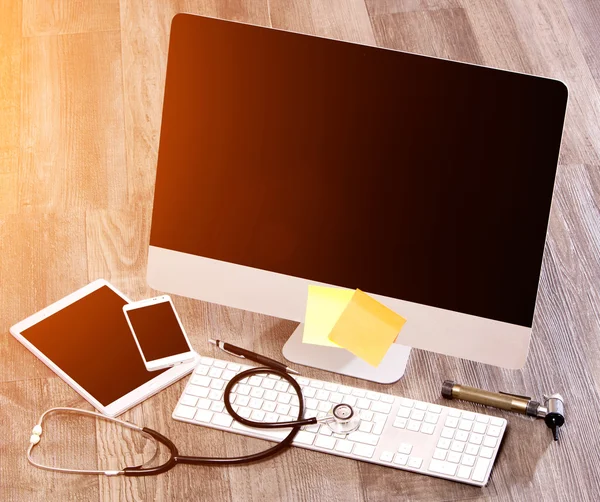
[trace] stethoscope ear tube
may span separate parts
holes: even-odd
[[[126,467],[122,469],[122,474],[126,476],[138,476],[157,475],[169,471],[177,464],[178,450],[174,443],[166,437],[155,430],[144,427],[143,426],[142,431],[151,436],[157,441],[169,448],[170,452],[170,457],[168,461],[158,466],[152,467],[135,466],[133,467]]]

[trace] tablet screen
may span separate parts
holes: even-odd
[[[105,407],[167,370],[147,371],[131,332],[122,309],[127,302],[106,285],[95,291],[22,332],[22,336],[32,343],[49,359]]]

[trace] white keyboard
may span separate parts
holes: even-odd
[[[333,433],[326,424],[318,424],[306,427],[296,435],[293,444],[299,447],[478,486],[486,486],[507,424],[506,420],[490,416],[317,380],[294,376],[302,388],[305,401],[305,417],[326,416],[337,403],[347,403],[360,413],[361,423],[358,430],[345,436]],[[224,408],[223,391],[228,380],[248,366],[202,356],[173,413],[173,419],[268,440],[280,441],[290,432],[289,428],[273,430],[251,428],[234,421]],[[265,376],[255,375],[238,383],[231,395],[232,406],[240,416],[258,421],[272,422],[297,420],[298,399],[289,384],[275,375]]]

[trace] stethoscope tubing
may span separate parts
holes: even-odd
[[[226,457],[222,458],[179,455],[178,449],[171,440],[157,431],[115,418],[108,417],[96,412],[63,407],[52,408],[43,413],[34,429],[34,433],[27,452],[28,461],[33,465],[39,468],[55,472],[85,474],[103,474],[109,476],[146,476],[162,474],[170,470],[178,464],[199,465],[234,465],[245,464],[266,459],[281,452],[292,444],[294,438],[303,426],[317,424],[317,417],[304,418],[305,406],[301,387],[295,379],[288,373],[275,368],[265,367],[258,367],[245,370],[234,376],[227,384],[224,390],[223,397],[225,407],[233,419],[246,426],[261,429],[292,428],[283,440],[272,447],[256,453],[239,457]],[[158,455],[158,443],[163,444],[169,451],[169,458],[162,464],[154,467],[134,466],[129,466],[116,470],[92,470],[63,468],[43,465],[35,461],[32,456],[32,450],[39,443],[42,432],[42,424],[45,417],[53,412],[68,412],[91,416],[114,422],[143,434],[157,441],[156,449],[151,461]],[[256,422],[240,416],[231,406],[230,395],[236,385],[243,380],[257,374],[267,374],[276,375],[290,384],[296,393],[299,401],[297,421],[284,422]],[[36,430],[39,430],[35,441]]]

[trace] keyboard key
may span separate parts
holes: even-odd
[[[471,412],[466,412],[466,411],[462,413],[462,417],[466,420],[473,421],[475,418],[475,413]]]
[[[196,413],[196,408],[192,407],[181,404],[179,405],[178,405],[175,411],[175,415],[180,417],[183,418],[189,419],[193,418]]]
[[[332,383],[325,383],[325,384],[324,388],[329,391],[336,391],[338,388],[338,384]]]
[[[401,443],[399,446],[398,451],[399,453],[410,454],[412,450],[412,444],[406,443]]]
[[[471,468],[469,467],[464,466],[460,466],[457,473],[457,477],[464,479],[469,479],[471,472]]]
[[[236,392],[238,394],[245,395],[249,395],[250,393],[251,388],[249,385],[245,384],[240,384]]]
[[[312,433],[302,430],[297,433],[297,434],[294,439],[294,443],[297,443],[307,445],[312,445],[315,439],[316,435]]]
[[[370,433],[372,430],[374,424],[372,422],[362,421],[361,422],[358,430],[366,433]]]
[[[462,460],[461,463],[467,466],[471,467],[474,465],[476,458],[476,457],[472,455],[465,454],[462,456]]]
[[[225,427],[230,427],[233,421],[233,419],[230,415],[222,413],[216,413],[213,415],[212,422],[213,424]]]
[[[441,449],[447,450],[450,446],[451,442],[449,439],[441,438],[438,442],[437,447]]]
[[[472,444],[468,444],[466,447],[465,452],[466,454],[473,455],[477,455],[479,450],[479,446]]]
[[[235,401],[236,404],[240,406],[248,406],[250,398],[247,396],[241,395],[237,395]]]
[[[252,386],[260,386],[262,382],[263,378],[257,376],[253,376],[249,379],[248,383]]]
[[[504,422],[502,419],[494,417],[495,418],[491,418],[491,425],[499,427],[503,427],[502,426]]]
[[[448,475],[449,476],[454,476],[456,472],[457,466],[458,465],[447,462],[445,462],[438,460],[434,459],[430,461],[429,469],[430,471]]]
[[[255,398],[251,398],[249,404],[250,407],[257,410],[261,409],[263,402],[262,400]]]
[[[454,428],[457,427],[458,423],[458,419],[454,417],[448,417],[445,422],[445,426],[448,427]]]
[[[424,419],[425,413],[422,411],[417,409],[413,409],[411,414],[411,418],[418,421],[422,421]]]
[[[222,374],[222,378],[227,381],[231,380],[236,373],[230,370],[224,370]]]
[[[325,425],[321,427],[319,431],[319,434],[326,436],[332,436],[333,434],[332,430],[326,425]]]
[[[372,433],[378,435],[380,435],[383,431],[385,423],[386,422],[375,422],[375,424],[372,430]]]
[[[186,394],[184,394],[181,398],[180,400],[181,404],[188,406],[194,407],[196,405],[198,398],[192,395]]]
[[[294,377],[301,386],[305,386],[310,384],[310,380],[304,377],[298,376],[296,377]]]
[[[299,400],[298,396],[294,395],[292,395],[290,402],[292,405],[299,406]]]
[[[421,433],[428,434],[430,435],[434,433],[436,427],[432,424],[424,423],[421,426],[421,430],[420,428]]]
[[[357,401],[357,398],[353,396],[349,395],[345,395],[342,401],[342,402],[351,406],[355,406]]]
[[[378,442],[379,438],[376,436],[358,431],[356,431],[351,433],[347,436],[348,440],[354,441],[358,443],[361,443],[375,446]]]
[[[314,381],[310,381],[310,386],[317,389],[321,389],[324,387],[324,383],[320,381],[312,380]]]
[[[316,395],[317,391],[318,390],[312,387],[304,387],[302,390],[304,398],[314,398]]]
[[[376,392],[369,391],[368,393],[367,391],[366,397],[371,400],[379,400],[380,396],[380,394]]]
[[[342,401],[344,397],[345,396],[339,393],[331,393],[330,395],[330,399],[332,403],[338,404],[342,403]]]
[[[366,410],[361,410],[360,412],[360,416],[361,420],[363,420],[372,421],[374,416],[373,413],[373,412]]]
[[[391,410],[391,405],[382,402],[376,401],[378,402],[373,402],[370,409],[375,412],[383,413],[388,414]]]
[[[329,391],[328,391],[321,389],[316,392],[316,394],[315,398],[321,401],[327,401],[329,397],[330,394]]]
[[[420,402],[415,400],[414,407],[419,410],[426,411],[428,406],[427,403]]]
[[[317,410],[319,403],[316,399],[308,398],[310,399],[306,399],[306,407],[309,409]]]
[[[203,365],[210,366],[213,364],[214,360],[213,358],[207,357],[201,357],[200,362]]]
[[[194,418],[194,420],[204,423],[210,423],[211,419],[213,415],[213,412],[206,410],[202,409],[198,409]]]
[[[288,394],[283,393],[279,393],[277,400],[280,403],[285,404],[289,404],[292,396]]]
[[[416,457],[409,457],[408,464],[406,464],[410,467],[418,469],[421,467],[422,463],[422,458]]]
[[[425,422],[432,424],[437,424],[438,418],[439,420],[439,415],[429,412],[428,411],[425,415],[425,419],[424,417]]]
[[[375,413],[374,412],[372,421],[376,423],[380,423],[381,422],[385,423],[387,420],[387,415],[385,414],[379,413]]]
[[[498,437],[500,434],[501,428],[497,426],[490,426],[488,429],[487,434],[490,436],[494,437]]]
[[[394,453],[391,451],[385,451],[381,454],[380,459],[380,461],[389,462],[391,462],[392,461],[394,457]]]
[[[319,435],[314,443],[315,446],[330,450],[334,448],[336,442],[336,438],[320,435]]]
[[[289,385],[288,383],[283,381],[278,381],[275,386],[275,390],[279,391],[280,392],[286,392],[288,389]]]
[[[456,432],[455,439],[459,441],[467,441],[469,434],[468,432],[460,430],[457,430]]]
[[[483,415],[478,414],[477,416],[476,414],[476,421],[479,422],[486,424],[489,423],[490,417]]]
[[[258,410],[255,409],[252,413],[251,416],[252,419],[258,421],[263,421],[265,417],[265,412]]]
[[[443,429],[442,428],[441,437],[451,439],[453,438],[455,430],[451,428],[445,427]]]
[[[338,392],[342,394],[347,395],[351,394],[352,388],[351,388],[347,386],[340,385],[338,388]]]
[[[223,369],[227,367],[227,362],[220,360],[216,360],[212,363],[214,367]]]
[[[219,390],[223,390],[223,389],[225,385],[224,381],[215,379],[212,379],[210,386],[211,388]]]
[[[321,401],[323,402],[320,402],[317,408],[319,411],[328,412],[332,409],[332,405],[329,403],[325,401]]]
[[[491,458],[493,455],[493,449],[488,447],[482,447],[480,453],[480,457],[487,458]]]
[[[266,412],[274,412],[276,408],[277,404],[272,401],[264,401],[261,409]]]
[[[208,410],[210,407],[212,403],[212,401],[208,399],[200,398],[198,401],[197,406],[198,408]]]
[[[474,433],[473,433],[470,435],[469,442],[474,444],[475,445],[479,445],[481,444],[483,439],[483,435]]]
[[[486,459],[479,458],[476,465],[472,475],[472,480],[479,482],[483,482],[489,466],[490,461]]]
[[[446,458],[447,451],[442,449],[436,448],[433,454],[433,457],[434,459],[443,460]]]
[[[290,406],[290,405],[283,404],[279,404],[276,409],[276,412],[282,415],[287,415],[289,412],[291,407]]]
[[[228,363],[227,366],[228,369],[237,373],[238,372],[240,372],[241,368],[239,364],[235,363]]]
[[[394,421],[392,425],[397,428],[405,428],[407,423],[407,419],[399,417],[397,417]]]
[[[264,421],[268,423],[277,423],[279,415],[278,415],[275,413],[266,413],[265,419]]]
[[[458,418],[462,415],[461,414],[460,410],[454,409],[450,409],[448,413],[448,415],[451,417]]]
[[[199,386],[205,387],[209,387],[211,380],[211,378],[207,376],[194,375],[191,380],[192,384]]]
[[[394,401],[394,397],[387,394],[382,394],[380,398],[381,401],[388,404],[393,404]]]
[[[496,438],[488,436],[487,435],[483,441],[483,445],[486,447],[493,448],[496,446],[497,440]]]
[[[463,452],[465,447],[465,442],[453,441],[450,448],[453,451],[462,453]]]
[[[210,410],[219,413],[223,412],[224,408],[224,403],[221,401],[213,401],[210,407]]]
[[[363,444],[355,444],[354,448],[353,449],[353,453],[354,455],[363,457],[368,458],[372,458],[373,454],[374,454],[375,448],[372,446],[367,445]]]
[[[211,368],[208,374],[209,377],[218,378],[220,378],[223,372],[223,370],[218,368],[219,367],[215,367]]]
[[[412,400],[404,398],[401,398],[400,401],[400,405],[405,407],[412,408],[414,403]]]
[[[221,401],[223,396],[223,392],[215,389],[211,389],[209,393],[208,398],[214,401]]]
[[[350,441],[342,439],[339,439],[334,449],[343,453],[347,453],[347,454],[351,453],[351,452],[354,445],[355,444]]]
[[[201,375],[207,375],[209,371],[210,368],[208,366],[200,365],[196,367],[195,372],[196,374]]]
[[[470,431],[472,427],[473,423],[472,421],[464,420],[460,420],[459,426],[459,430],[460,429],[464,431]]]
[[[252,411],[250,408],[244,407],[239,409],[238,408],[237,412],[241,417],[245,418],[249,418],[252,412]]]
[[[411,413],[411,409],[402,406],[398,409],[397,416],[405,418],[407,418],[409,417]]]
[[[400,465],[406,465],[408,461],[408,455],[397,453],[394,458],[394,463]]]
[[[272,390],[268,390],[264,393],[263,397],[265,400],[270,401],[274,401],[277,399],[278,395],[278,394],[276,391]]]
[[[484,434],[486,430],[487,426],[485,424],[478,422],[476,422],[473,427],[473,432],[479,434]]]
[[[360,398],[357,400],[356,407],[356,408],[361,409],[369,409],[371,402],[371,401],[365,398]]]
[[[266,379],[263,379],[263,381],[261,387],[268,390],[273,390],[277,382],[269,378]],[[223,378],[225,378],[225,374],[224,372]]]
[[[366,391],[363,389],[358,389],[356,388],[352,390],[352,395],[358,398],[365,398],[367,391]]]
[[[418,422],[413,420],[409,420],[407,427],[408,430],[418,432],[420,428],[421,422]]]
[[[456,452],[451,451],[451,452],[448,453],[447,460],[449,462],[455,463],[459,463],[460,462],[461,454]]]
[[[433,413],[440,414],[442,410],[442,407],[438,405],[432,404],[431,403],[428,407],[428,411],[432,412]]]

